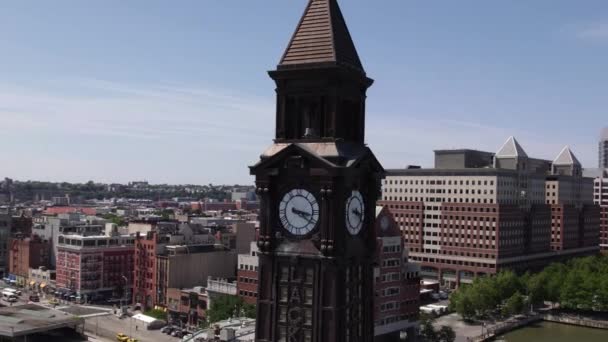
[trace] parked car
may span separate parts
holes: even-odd
[[[172,332],[171,335],[172,336],[180,338],[183,337],[183,333],[179,330],[176,330]]]
[[[39,296],[37,295],[30,295],[29,297],[29,301],[35,302],[39,302],[40,300]]]
[[[191,334],[187,334],[182,337],[182,341],[186,341],[192,338],[194,336]]]
[[[159,330],[163,333],[168,334],[170,335],[175,329],[171,326],[169,325],[164,327]]]
[[[439,293],[432,293],[431,296],[432,299],[436,300],[440,300],[441,298]]]
[[[440,298],[443,299],[448,299],[449,296],[448,293],[444,292],[445,291],[440,291],[439,294]]]

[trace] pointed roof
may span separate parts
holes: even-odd
[[[600,135],[600,139],[603,141],[608,141],[608,127],[604,127],[606,128],[603,128]]]
[[[510,158],[517,157],[528,157],[528,156],[521,146],[513,136],[510,136],[496,154],[496,157]]]
[[[365,73],[361,62],[340,9],[336,0],[310,0],[306,9],[279,64],[279,69],[305,65],[329,63],[351,67]]]
[[[554,160],[553,163],[555,165],[576,165],[580,166],[581,164],[572,152],[568,146],[565,146]]]

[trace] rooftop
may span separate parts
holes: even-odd
[[[53,330],[63,328],[73,328],[80,324],[84,324],[84,319],[78,317],[67,313],[31,304],[17,306],[0,308],[0,336],[7,337],[12,337],[21,336]]]

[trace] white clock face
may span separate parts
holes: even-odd
[[[363,197],[359,191],[353,191],[351,195],[346,202],[346,209],[345,214],[346,226],[348,230],[351,235],[357,235],[361,230],[363,225],[364,219],[364,211],[365,209],[364,204]]]
[[[301,236],[308,234],[316,227],[319,217],[319,206],[313,194],[306,190],[302,189],[293,189],[285,194],[279,206],[279,217],[284,228],[292,234],[294,235]]]

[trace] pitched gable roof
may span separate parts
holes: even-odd
[[[347,66],[365,73],[361,62],[343,16],[336,0],[310,0],[298,26],[279,64],[279,69],[313,64],[326,63]]]
[[[510,136],[496,154],[496,157],[500,158],[501,157],[505,158],[506,157],[514,158],[517,157],[528,157],[528,156],[521,146],[513,136]]]
[[[606,128],[603,128],[600,135],[600,139],[604,141],[608,141],[608,127],[604,127]]]
[[[553,163],[555,165],[581,165],[579,161],[576,157],[572,152],[568,146],[565,146],[554,160]]]

